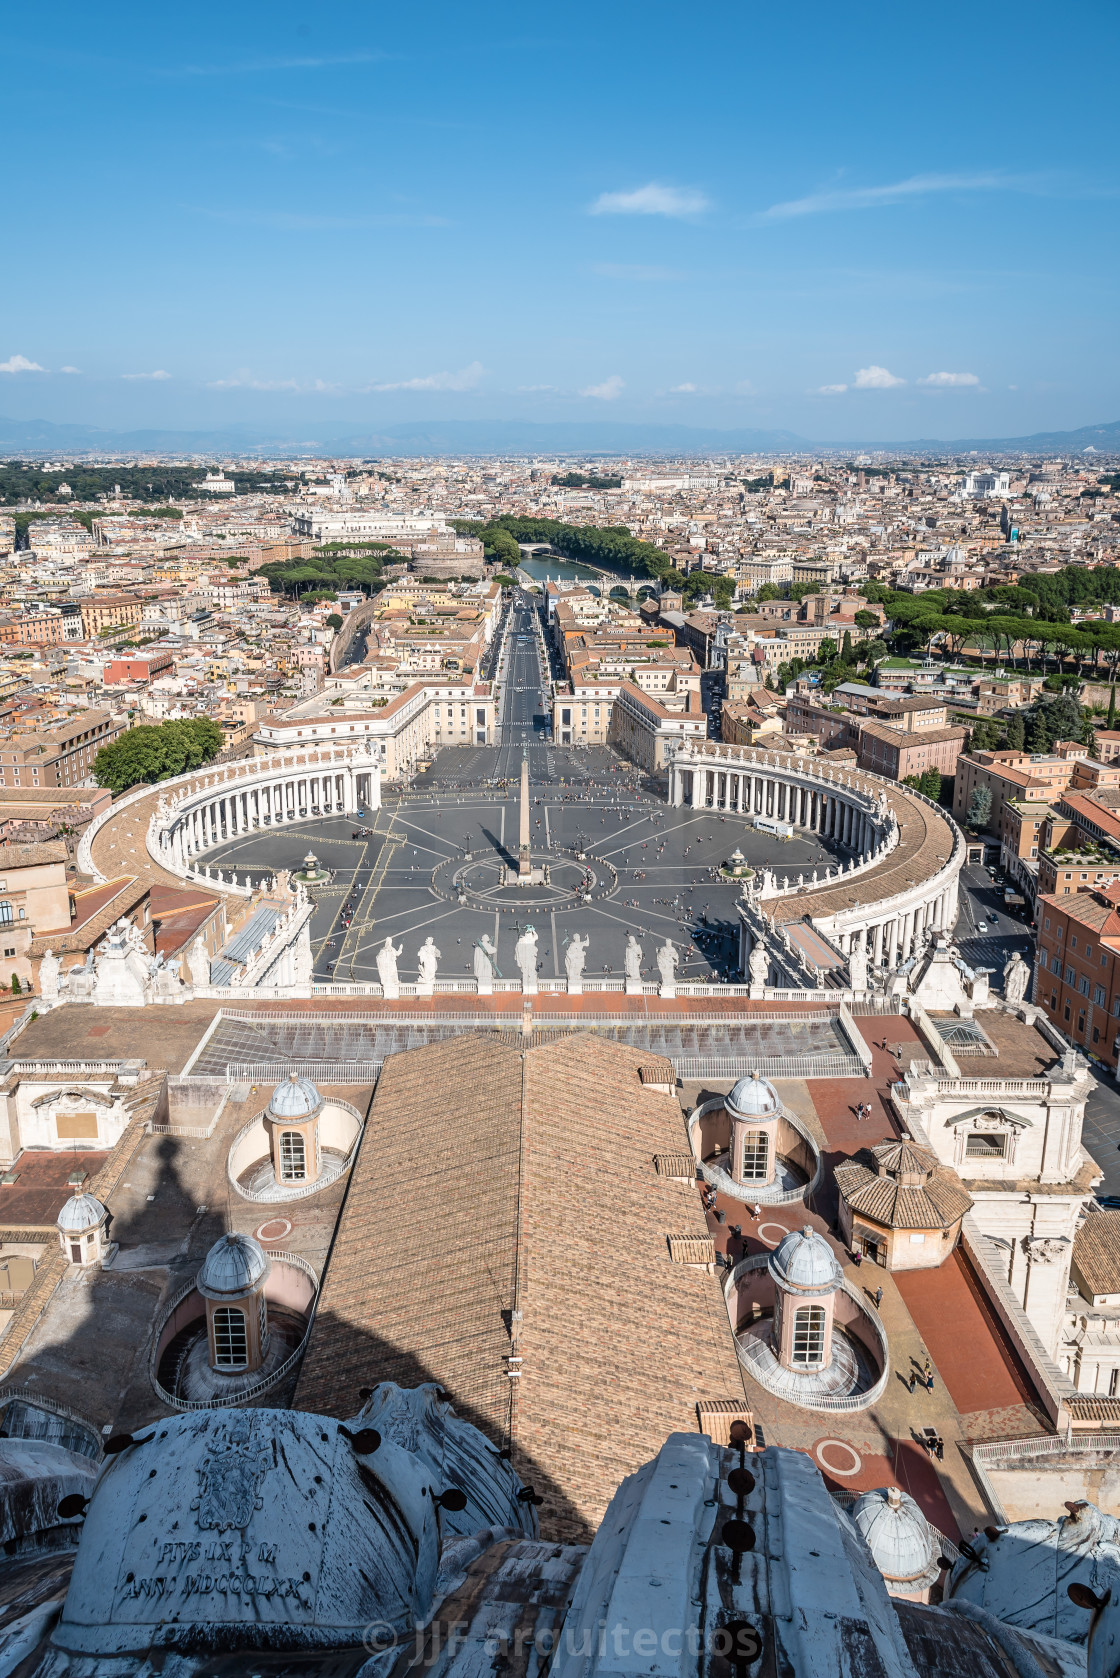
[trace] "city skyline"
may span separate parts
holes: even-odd
[[[374,426],[445,420],[587,421],[791,432],[818,442],[1019,436],[1109,422],[1115,413],[1116,353],[1111,322],[1117,237],[1106,80],[1116,15],[1095,4],[1063,33],[1039,7],[988,6],[978,52],[975,14],[957,5],[940,14],[938,32],[872,4],[853,19],[810,4],[793,34],[784,18],[723,8],[691,32],[669,7],[574,8],[559,27],[490,7],[482,29],[447,6],[425,14],[424,26],[342,8],[326,23],[290,10],[270,15],[266,39],[254,6],[203,15],[189,42],[171,23],[119,7],[111,46],[100,25],[67,3],[45,24],[25,17],[12,49],[26,72],[11,91],[9,217],[21,231],[23,260],[9,268],[0,362],[0,415],[111,428]],[[77,156],[89,204],[74,220]],[[43,123],[43,86],[53,87],[54,113]]]

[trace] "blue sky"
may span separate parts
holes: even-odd
[[[82,6],[63,3],[9,14],[5,116],[7,254],[0,283],[0,414],[111,425],[308,424],[442,418],[602,419],[787,428],[817,439],[1008,435],[1120,419],[1116,282],[1120,246],[1115,107],[1118,13],[1115,3],[911,6],[606,4],[379,7],[366,5]]]

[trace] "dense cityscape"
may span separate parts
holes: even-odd
[[[372,7],[83,8],[67,0],[8,19],[0,414],[0,1678],[1120,1678],[1120,531],[1115,84],[1120,12],[1087,0],[1072,19],[1021,2],[915,9],[604,4]]]

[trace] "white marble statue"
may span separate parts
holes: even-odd
[[[643,950],[635,934],[631,932],[628,936],[624,954],[624,971],[627,982],[641,983],[641,969],[643,957]]]
[[[481,992],[485,989],[486,994],[492,993],[493,978],[497,972],[497,952],[495,943],[484,933],[474,946],[473,961],[474,974]]]
[[[60,982],[60,962],[49,947],[41,959],[39,973],[39,982],[40,998],[44,1003],[52,1004],[58,1001]]]
[[[584,968],[589,942],[589,937],[581,938],[578,933],[572,936],[565,954],[565,969],[568,991],[572,993],[581,993]]]
[[[151,992],[154,998],[177,1001],[184,999],[181,995],[184,989],[180,974],[180,957],[167,961],[161,956],[157,956],[150,969]]]
[[[395,947],[390,935],[377,952],[376,964],[383,995],[386,999],[399,999],[400,994],[397,964],[398,959],[403,953],[403,946]]]
[[[752,986],[764,987],[768,977],[770,964],[768,951],[764,943],[757,939],[752,946],[748,961],[749,981]]]
[[[515,947],[515,960],[521,973],[523,994],[537,993],[538,935],[535,927],[530,925],[521,934]]]
[[[866,992],[868,985],[868,957],[866,949],[861,945],[853,945],[848,956],[849,977],[852,990],[857,993]]]
[[[433,936],[429,935],[418,952],[418,964],[419,974],[417,995],[433,995],[438,961],[441,957],[441,952],[434,944]]]
[[[66,991],[68,1001],[93,1001],[96,979],[95,952],[91,947],[87,952],[85,962],[79,967],[70,969],[66,977]]]
[[[660,996],[665,997],[676,997],[676,971],[680,958],[672,940],[667,941],[657,949],[656,957],[660,980]]]
[[[209,986],[210,981],[211,957],[203,938],[199,933],[189,947],[187,959],[192,984],[197,987]]]
[[[110,929],[107,936],[97,947],[93,996],[95,1002],[100,1005],[142,1006],[149,1000],[150,978],[150,955],[137,928],[122,917]]]
[[[1011,1006],[1020,1006],[1024,1001],[1030,978],[1030,966],[1023,959],[1019,952],[1015,950],[1003,969],[1004,991],[1004,1001]]]

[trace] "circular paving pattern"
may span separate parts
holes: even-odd
[[[535,876],[523,885],[509,882],[510,870],[514,867],[492,849],[477,851],[458,861],[450,859],[432,870],[432,889],[447,900],[460,906],[494,910],[543,910],[551,912],[584,907],[612,896],[619,888],[618,872],[612,864],[557,847],[547,852],[532,852],[531,863]]]
[[[814,1454],[821,1467],[829,1474],[841,1477],[853,1477],[861,1471],[863,1466],[862,1459],[853,1447],[846,1442],[835,1439],[825,1439],[818,1442],[814,1449]],[[847,1458],[847,1466],[839,1466],[830,1459],[826,1452],[839,1454],[842,1462]]]
[[[292,1223],[284,1218],[274,1218],[263,1223],[256,1231],[256,1239],[262,1242],[273,1243],[284,1239],[290,1234],[293,1227]]]

